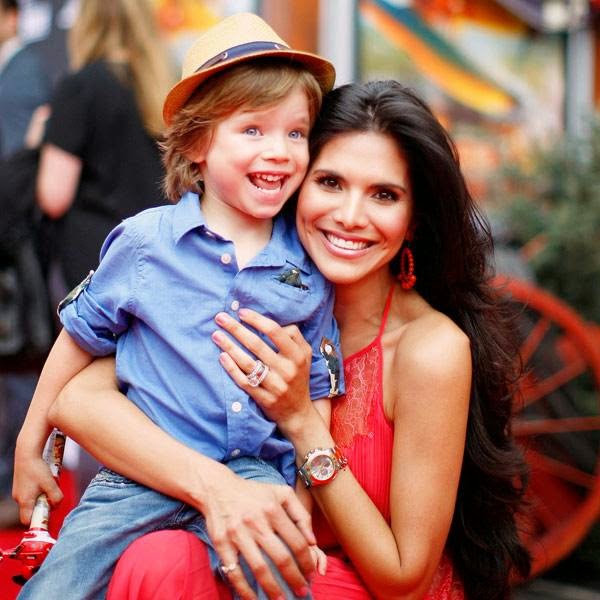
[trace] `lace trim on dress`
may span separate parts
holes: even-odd
[[[355,356],[347,366],[345,373],[346,387],[347,393],[337,401],[333,401],[332,416],[332,434],[337,444],[343,449],[351,446],[355,436],[373,436],[373,418],[377,404],[377,399],[381,393],[381,357],[378,344],[374,344],[365,352]]]

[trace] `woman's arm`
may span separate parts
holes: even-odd
[[[197,508],[206,517],[208,532],[224,565],[237,562],[239,553],[245,557],[262,587],[272,599],[282,594],[262,555],[261,549],[270,557],[292,588],[298,590],[307,585],[305,576],[312,572],[313,566],[309,545],[315,543],[308,514],[289,487],[258,483],[241,479],[225,466],[194,451],[174,439],[159,428],[117,389],[114,368],[114,359],[98,359],[65,387],[50,411],[50,420],[108,467],[147,486],[179,499]],[[227,578],[243,598],[255,598],[240,569],[234,569]]]
[[[43,212],[52,219],[57,219],[64,215],[71,206],[75,198],[79,184],[82,167],[82,162],[80,158],[52,144],[44,144],[41,149],[36,186],[36,192],[38,204]]]
[[[429,587],[443,551],[452,518],[464,444],[470,385],[470,354],[467,337],[443,317],[425,326],[415,327],[398,340],[394,349],[385,353],[394,358],[386,369],[403,375],[383,378],[387,388],[383,397],[393,399],[390,406],[395,429],[390,496],[391,528],[348,468],[340,473],[335,480],[325,486],[312,488],[313,495],[329,522],[337,538],[372,594],[377,598],[421,599]],[[252,311],[240,311],[239,316],[254,328],[265,333],[279,351],[274,351],[246,328],[226,315],[218,315],[217,322],[272,369],[260,388],[249,388],[245,376],[254,361],[222,333],[213,337],[224,352],[221,357],[222,364],[237,383],[253,396],[295,446],[299,464],[307,451],[316,447],[331,447],[335,442],[311,405],[307,390],[310,350],[295,327],[283,328]]]

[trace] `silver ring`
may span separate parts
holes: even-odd
[[[258,387],[264,380],[268,374],[269,370],[269,367],[259,360],[257,360],[252,371],[246,376],[248,383],[251,387]]]
[[[221,564],[218,566],[219,571],[223,577],[227,578],[230,572],[231,572],[237,568],[239,564],[238,562],[234,562],[227,565]]]

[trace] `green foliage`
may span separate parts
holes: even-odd
[[[534,152],[527,166],[510,165],[504,169],[498,182],[493,187],[492,200],[509,230],[513,243],[524,248],[539,285],[553,293],[575,308],[585,319],[600,323],[600,120],[590,123],[589,139],[581,140],[560,139],[552,148]]]

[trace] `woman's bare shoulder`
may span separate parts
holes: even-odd
[[[394,354],[394,366],[402,373],[410,372],[419,376],[445,379],[464,375],[470,378],[471,360],[470,340],[465,332],[453,321],[447,316],[431,307],[427,307],[405,325],[403,333],[398,338]]]

